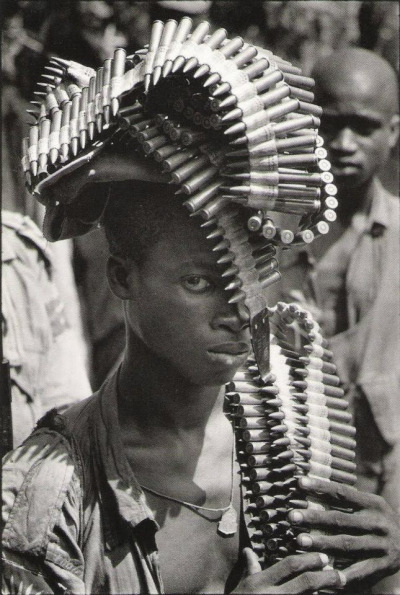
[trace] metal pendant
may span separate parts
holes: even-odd
[[[235,534],[237,530],[238,526],[237,512],[236,511],[232,504],[231,504],[227,510],[223,514],[218,524],[218,533],[224,536],[230,536]]]

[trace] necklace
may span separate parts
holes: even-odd
[[[141,484],[142,489],[158,497],[178,503],[195,512],[201,511],[208,512],[218,512],[222,513],[218,524],[218,533],[224,536],[230,536],[235,534],[238,526],[237,513],[233,505],[234,481],[234,456],[235,452],[234,445],[235,443],[233,434],[231,463],[231,480],[230,501],[227,507],[213,508],[197,505],[159,492]]]

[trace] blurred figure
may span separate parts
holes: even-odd
[[[106,2],[97,0],[92,1],[80,0],[77,4],[77,13],[81,28],[81,34],[83,39],[97,55],[101,62],[113,55],[115,48],[126,46],[126,38],[121,32],[117,30],[112,6]]]
[[[2,71],[9,81],[16,83],[23,96],[29,98],[33,91],[33,76],[39,77],[43,65],[43,35],[45,34],[49,11],[47,2],[39,0],[34,2],[3,0],[2,5],[3,26],[2,31]]]
[[[27,122],[29,117],[26,111],[30,106],[20,90],[30,86],[21,72],[20,66],[32,57],[32,48],[26,48],[26,43],[35,43],[26,35],[23,25],[23,14],[17,4],[7,2],[2,6],[3,14],[2,45],[2,108],[1,112],[2,124],[2,190],[3,208],[29,215],[35,219],[41,210],[32,200],[25,188],[25,182],[21,172],[20,162],[22,138],[28,135],[29,126]],[[36,49],[40,51],[42,47],[39,43]],[[34,65],[31,59],[30,66]]]
[[[48,2],[7,2],[3,3],[2,68],[3,79],[2,100],[2,209],[29,216],[37,225],[42,226],[44,207],[32,198],[26,189],[20,166],[22,138],[29,136],[29,127],[35,119],[28,115],[26,110],[33,107],[25,98],[32,98],[33,88],[32,77],[38,78],[43,69],[45,58],[42,41],[45,34],[48,21],[43,18],[48,7]],[[87,350],[83,335],[78,297],[73,278],[71,259],[73,243],[69,240],[47,248],[47,253],[51,253],[53,280],[60,294],[64,297],[66,318],[71,331],[68,335],[74,336],[73,342],[77,351],[85,355]]]
[[[50,54],[55,53],[61,57],[96,67],[103,63],[105,59],[112,57],[116,47],[125,47],[127,40],[123,33],[117,29],[113,6],[103,0],[79,1],[55,4],[51,17],[45,47],[46,52]]]
[[[8,2],[5,6],[5,13],[3,13],[2,46],[3,53],[2,60],[2,72],[11,80],[15,80],[16,76],[15,58],[21,50],[23,46],[21,41],[24,34],[22,13],[16,5],[12,6]]]
[[[391,64],[393,68],[398,69],[399,63],[399,4],[396,2],[381,0],[379,2],[369,1],[362,1],[358,17],[360,34],[359,43],[361,47],[375,51],[384,57]]]
[[[275,53],[301,67],[306,75],[310,72],[317,57],[325,56],[350,43],[358,40],[358,19],[359,2],[341,2],[302,0],[286,0],[282,1],[263,2],[265,14],[265,35],[268,40],[273,39],[271,48]]]
[[[129,55],[148,43],[150,27],[149,8],[149,3],[126,0],[118,0],[118,2],[114,2],[113,7],[115,15],[117,26],[127,38],[127,44],[126,48]]]
[[[53,279],[53,268],[49,253],[46,247],[47,243],[40,231],[30,219],[17,213],[2,211],[2,318],[3,354],[10,364],[14,449],[30,434],[36,422],[48,410],[54,407],[61,409],[90,395],[91,389],[83,363],[83,358],[73,329],[69,326],[64,307]]]
[[[372,50],[379,54],[389,62],[397,72],[399,68],[399,3],[383,0],[379,2],[363,1],[361,5],[358,16],[360,33],[359,44],[363,48]],[[387,162],[380,172],[380,177],[385,187],[393,193],[397,193],[397,188],[399,177],[399,152],[398,145]]]
[[[246,42],[261,46],[264,46],[266,42],[265,27],[265,18],[263,4],[260,0],[248,0],[246,3],[239,0],[218,0],[217,2],[213,2],[210,11],[210,18],[215,26],[226,28],[230,31],[232,37],[237,35],[243,37]]]
[[[358,488],[382,495],[394,508],[400,511],[400,360],[399,356],[400,334],[400,317],[399,198],[389,194],[376,177],[398,140],[398,91],[396,74],[385,60],[368,50],[348,48],[321,60],[316,64],[313,74],[316,81],[316,100],[324,109],[321,127],[338,191],[338,218],[328,235],[322,237],[296,260],[286,264],[285,273],[291,273],[291,279],[286,279],[286,290],[300,287],[307,274],[310,295],[320,312],[320,319],[325,335],[329,337],[340,377],[345,385],[353,411],[357,434]],[[394,585],[386,590],[377,591],[393,593]]]
[[[158,0],[155,2],[149,2],[149,8],[150,24],[157,19],[164,21],[171,19],[179,20],[181,18],[186,15],[192,19],[194,28],[203,20],[208,20],[209,12],[212,3],[211,0]]]

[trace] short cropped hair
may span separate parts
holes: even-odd
[[[165,230],[173,224],[182,212],[182,217],[188,218],[189,214],[183,206],[181,197],[175,195],[176,186],[148,182],[132,181],[111,183],[108,202],[103,217],[103,223],[111,255],[127,258],[131,258],[139,265],[143,263],[146,258],[149,249],[157,243]]]

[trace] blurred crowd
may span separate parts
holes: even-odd
[[[26,196],[23,183],[17,165],[20,153],[20,142],[28,127],[26,110],[35,90],[35,84],[50,56],[55,55],[80,62],[88,66],[97,67],[119,47],[125,47],[129,53],[148,43],[150,26],[154,19],[179,18],[179,13],[191,15],[194,20],[208,19],[214,28],[223,26],[233,35],[242,35],[248,42],[265,46],[302,68],[309,75],[316,59],[349,44],[357,45],[377,52],[389,61],[394,68],[398,69],[398,3],[389,1],[288,1],[232,0],[160,2],[117,0],[64,1],[48,0],[4,0],[1,4],[3,20],[2,41],[2,67],[3,89],[2,109],[3,123],[3,165],[2,172],[5,206],[16,205],[17,209],[38,219],[37,208]],[[382,173],[385,185],[394,191],[396,155]]]
[[[258,0],[170,1],[93,0],[89,1],[29,0],[3,0],[1,4],[3,20],[2,33],[2,72],[3,82],[2,105],[2,175],[3,209],[31,217],[41,227],[43,214],[37,201],[32,200],[25,188],[20,169],[20,150],[22,138],[27,135],[30,119],[26,112],[34,95],[36,83],[50,57],[56,56],[97,68],[106,58],[112,57],[115,47],[125,47],[129,54],[148,42],[151,23],[156,19],[180,18],[183,14],[189,14],[195,23],[206,18],[214,28],[223,27],[232,35],[239,35],[249,42],[266,47],[310,73],[316,60],[347,46],[358,46],[372,50],[383,57],[397,70],[398,64],[398,3],[389,1],[273,1],[263,2]],[[51,247],[53,257],[54,277],[64,301],[69,325],[76,330],[77,353],[82,354],[93,389],[97,389],[119,359],[124,337],[123,317],[120,304],[105,285],[103,273],[108,249],[101,229],[89,235]],[[380,173],[384,187],[397,194],[397,156],[393,153]],[[75,278],[76,285],[72,290],[70,280]]]

